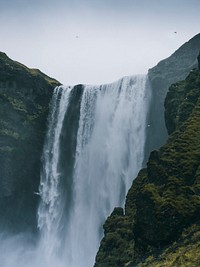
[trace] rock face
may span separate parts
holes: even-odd
[[[163,60],[159,62],[156,66],[149,70],[148,74],[152,90],[152,98],[150,110],[148,118],[148,125],[151,125],[147,129],[146,154],[146,162],[149,155],[152,150],[157,149],[166,142],[167,136],[167,132],[165,124],[164,115],[164,102],[169,86],[176,82],[180,81],[186,78],[186,77],[192,69],[197,67],[197,57],[199,53],[200,49],[200,34],[198,34],[183,45],[168,58]]]
[[[149,266],[199,266],[200,256],[194,256],[200,243],[198,237],[200,233],[199,227],[200,215],[200,125],[200,70],[193,70],[185,80],[172,85],[169,89],[165,102],[165,106],[166,110],[165,115],[167,128],[170,135],[166,144],[158,151],[153,151],[150,156],[146,169],[141,170],[129,191],[126,200],[125,213],[120,209],[113,212],[106,222],[104,226],[105,235],[102,241],[98,254],[97,254],[95,267],[116,266],[120,267],[127,266],[136,266],[140,267]]]
[[[28,228],[34,229],[36,225],[36,211],[38,203],[38,195],[33,193],[38,191],[38,186],[40,178],[40,161],[46,129],[46,123],[48,112],[49,102],[52,96],[53,88],[60,83],[48,77],[38,70],[34,69],[29,69],[23,65],[8,58],[6,54],[0,52],[0,208],[1,228],[20,230]]]

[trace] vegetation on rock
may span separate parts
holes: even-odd
[[[166,110],[165,115],[167,128],[170,135],[166,144],[158,151],[153,151],[150,156],[146,169],[141,170],[138,176],[133,182],[126,199],[125,214],[113,212],[106,222],[104,227],[105,235],[102,241],[98,254],[97,254],[95,267],[101,267],[114,266],[118,267],[131,266],[143,267],[176,266],[199,266],[200,258],[197,252],[200,244],[199,238],[200,232],[199,220],[200,218],[200,108],[200,70],[193,70],[185,80],[172,85],[170,88],[165,101],[165,106]]]
[[[48,114],[49,104],[54,87],[60,84],[55,80],[50,78],[38,70],[29,69],[25,66],[12,60],[5,54],[0,52],[0,174],[0,207],[1,227],[12,229],[24,229],[27,227],[34,228],[36,225],[36,220],[38,197],[35,193],[38,189],[40,174],[40,161],[43,145],[46,129],[46,122]]]
[[[200,34],[198,34],[184,44],[176,51],[169,57],[161,61],[154,67],[149,70],[148,74],[151,86],[152,99],[148,116],[148,124],[152,126],[147,128],[147,134],[146,149],[145,162],[147,162],[149,155],[151,151],[159,148],[166,142],[167,138],[167,133],[165,125],[164,110],[164,102],[169,88],[172,84],[185,79],[187,77],[191,70],[197,67],[197,57],[199,53],[200,47]]]

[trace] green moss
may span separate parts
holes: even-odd
[[[127,265],[133,258],[133,249],[134,245],[133,238],[133,234],[130,219],[126,216],[123,215],[123,210],[120,208],[116,208],[113,212],[104,225],[105,237],[102,241],[102,250],[100,249],[97,255],[97,262],[100,262],[100,264],[96,264],[95,267],[114,266],[129,266]]]
[[[180,238],[175,242],[168,248],[164,249],[159,255],[150,255],[145,261],[145,262],[138,264],[137,267],[192,267],[196,267],[200,266],[200,256],[199,252],[200,246],[200,226],[196,224],[195,224],[184,230]]]
[[[22,100],[15,98],[14,98],[8,94],[4,93],[6,92],[1,92],[0,95],[0,97],[9,102],[16,111],[20,111],[26,113],[27,113],[27,109],[25,104]]]
[[[40,115],[39,114],[36,114],[32,115],[28,115],[27,118],[29,122],[32,121],[37,120],[35,119],[39,118]]]
[[[9,146],[2,146],[1,148],[0,146],[0,151],[3,152],[13,152],[14,148]]]
[[[0,129],[0,134],[10,137],[14,138],[15,139],[19,139],[20,137],[20,135],[18,133],[8,129]]]
[[[40,70],[36,69],[28,69],[29,72],[34,76],[42,76],[45,80],[46,82],[52,86],[54,86],[58,85],[58,82],[54,79],[48,76],[43,74]]]
[[[9,100],[15,110],[16,110],[27,113],[26,107],[24,103],[20,100],[19,99],[15,99],[9,98]]]
[[[147,185],[146,183],[142,189],[141,193],[142,193],[149,196],[150,198],[151,199],[156,203],[161,206],[163,202],[163,198],[160,196],[159,192],[158,187],[153,184],[148,183]]]
[[[42,77],[49,85],[53,86],[57,86],[59,83],[58,81],[48,76],[43,73],[38,69],[33,68],[31,69],[22,64],[18,62],[15,62],[17,66],[21,69],[25,70],[28,73],[32,75],[30,76],[37,77]]]

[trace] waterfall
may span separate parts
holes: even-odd
[[[71,88],[64,88],[61,86],[55,88],[52,100],[51,107],[51,113],[49,117],[49,128],[47,134],[46,142],[44,148],[43,159],[44,163],[41,178],[40,187],[39,189],[42,200],[38,212],[38,225],[41,230],[42,235],[42,243],[47,259],[51,259],[52,254],[56,253],[60,248],[60,238],[58,234],[59,228],[61,223],[61,212],[62,206],[61,199],[59,195],[59,182],[60,176],[59,163],[60,141],[60,137],[62,129],[63,121],[67,110]]]
[[[66,150],[72,155],[73,161],[63,160],[65,154],[63,150],[69,140],[62,137],[65,131],[72,131],[70,126],[65,127],[65,121],[74,105],[70,102],[74,89],[70,87],[57,87],[54,92],[49,119],[49,127],[44,148],[43,161],[43,168],[41,174],[41,181],[39,193],[41,197],[41,201],[38,212],[38,223],[41,233],[41,247],[49,267],[52,261],[57,262],[56,266],[69,267],[93,267],[96,253],[103,234],[102,226],[106,218],[112,211],[114,207],[124,205],[126,193],[142,165],[144,152],[146,124],[146,118],[148,107],[149,97],[147,76],[141,75],[126,77],[114,83],[98,86],[83,86],[83,92],[81,96],[79,111],[74,109],[72,113],[78,112],[79,120],[77,131],[71,134],[76,136],[76,145],[75,151]],[[73,171],[69,172],[65,166],[73,163]],[[68,189],[66,187],[65,179],[67,179]],[[62,165],[60,162],[62,156]]]

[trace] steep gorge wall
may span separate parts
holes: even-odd
[[[158,151],[153,151],[150,156],[146,169],[141,170],[138,175],[128,193],[126,200],[125,212],[120,208],[116,208],[106,222],[104,226],[104,231],[105,235],[101,243],[99,251],[97,255],[95,267],[103,267],[107,266],[111,267],[136,266],[140,267],[183,266],[199,266],[200,258],[196,252],[200,243],[198,238],[200,234],[199,226],[200,216],[200,132],[200,70],[195,70],[183,81],[172,85],[169,89],[165,102],[166,111],[165,114],[168,130],[170,135],[166,144]]]
[[[186,77],[190,72],[193,69],[197,67],[197,57],[199,53],[200,49],[200,34],[198,34],[184,44],[176,51],[169,57],[161,61],[154,67],[149,70],[148,74],[151,86],[151,92],[152,96],[150,108],[148,116],[148,125],[151,126],[147,128],[147,134],[145,158],[145,163],[148,159],[149,155],[152,150],[157,149],[166,142],[167,136],[168,136],[167,131],[165,124],[164,113],[164,103],[167,92],[170,85],[186,78]]]
[[[0,224],[1,228],[20,230],[28,228],[33,229],[36,225],[36,213],[38,202],[38,196],[33,192],[37,192],[40,178],[40,162],[46,129],[46,122],[48,114],[49,104],[52,94],[53,88],[60,83],[55,80],[50,78],[36,69],[29,69],[23,65],[8,58],[6,54],[0,52],[0,219]]]

